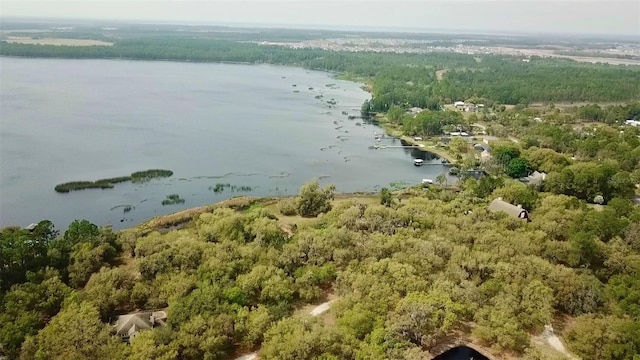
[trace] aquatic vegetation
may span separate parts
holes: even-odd
[[[132,173],[130,176],[126,176],[102,179],[94,181],[75,181],[59,184],[55,186],[54,191],[61,193],[66,193],[73,191],[88,189],[110,189],[114,187],[114,184],[131,181],[135,183],[143,183],[155,179],[173,176],[173,172],[169,170],[155,169],[151,169],[149,170],[141,171]]]
[[[185,200],[181,198],[180,197],[178,194],[170,194],[172,195],[167,195],[165,200],[161,201],[163,206],[168,205],[182,204],[185,203]]]
[[[395,181],[390,183],[390,188],[394,191],[403,189],[409,186],[410,184],[404,181]]]
[[[124,176],[122,177],[111,178],[105,179],[101,179],[94,182],[98,183],[107,183],[114,184],[124,182],[131,181],[131,176]]]
[[[114,187],[114,185],[110,183],[106,182],[82,181],[73,181],[75,182],[70,182],[56,185],[54,189],[56,192],[63,193],[67,193],[71,191],[77,190],[90,189],[94,188],[95,189],[109,189]]]
[[[227,184],[217,183],[214,187],[210,186],[209,189],[210,190],[214,191],[216,193],[222,192],[224,190],[225,186],[225,185],[229,185],[230,187],[230,184]]]
[[[173,171],[161,169],[150,169],[150,170],[135,172],[131,174],[131,179],[133,183],[139,183],[149,181],[153,179],[169,177],[173,175]]]
[[[208,190],[213,191],[217,193],[223,192],[225,188],[230,189],[231,192],[248,192],[252,191],[252,187],[248,186],[244,186],[232,185],[228,183],[224,184],[222,183],[218,183],[214,186],[210,186]]]

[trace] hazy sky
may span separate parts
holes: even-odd
[[[508,31],[547,33],[569,33],[637,35],[640,41],[640,0],[536,0],[421,0],[408,1],[378,0],[371,1],[357,0],[328,1],[308,0],[249,0],[57,0],[0,0],[0,15],[8,17],[51,17],[158,21],[169,22],[204,22],[212,24],[248,24],[350,27],[413,29]]]

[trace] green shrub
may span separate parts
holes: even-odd
[[[297,215],[297,199],[295,198],[287,198],[280,200],[278,203],[278,209],[282,215],[288,216],[292,216]]]

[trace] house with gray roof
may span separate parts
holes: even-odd
[[[529,212],[525,209],[520,206],[513,205],[505,201],[501,198],[496,198],[489,204],[488,210],[493,213],[503,212],[512,217],[526,220],[530,222]]]
[[[146,312],[141,312],[117,316],[112,323],[112,330],[116,335],[120,336],[122,341],[127,342],[133,337],[141,330],[149,330],[159,326],[164,326],[167,318],[167,315],[165,311],[148,311]]]
[[[529,184],[536,185],[540,185],[545,181],[547,174],[543,172],[534,171],[533,173],[526,177],[520,179],[520,181]]]

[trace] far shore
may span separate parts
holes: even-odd
[[[113,42],[107,42],[98,40],[86,39],[57,38],[35,38],[19,36],[9,36],[3,40],[9,43],[16,43],[34,45],[41,45],[64,46],[113,46]]]

